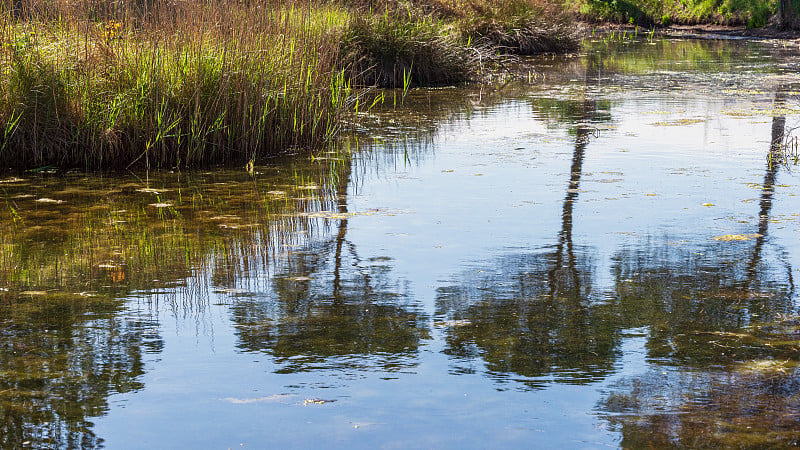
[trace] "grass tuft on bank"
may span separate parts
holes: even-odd
[[[417,17],[404,14],[391,14],[387,12],[377,15],[365,14],[354,17],[343,35],[343,47],[348,76],[361,85],[373,85],[383,87],[408,87],[412,85],[437,85],[458,83],[472,79],[477,72],[477,57],[481,54],[478,49],[474,54],[468,46],[462,45],[453,34],[442,33],[443,23],[430,16]]]
[[[438,0],[446,5],[458,22],[462,39],[481,39],[507,53],[530,55],[540,53],[559,53],[577,50],[578,42],[575,36],[575,24],[573,18],[560,4],[543,1],[517,0],[476,1],[450,0]]]

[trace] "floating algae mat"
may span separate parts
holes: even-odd
[[[0,439],[0,446],[11,448],[227,448],[390,447],[413,448],[785,447],[797,443],[800,321],[796,281],[800,275],[800,178],[790,155],[800,121],[800,50],[774,42],[659,40],[592,43],[581,55],[533,60],[531,76],[505,85],[408,91],[404,99],[359,114],[335,155],[231,170],[103,176],[34,173],[0,176]]]

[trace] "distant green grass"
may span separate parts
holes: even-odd
[[[771,17],[778,12],[778,0],[667,0],[663,1],[647,0],[572,0],[572,7],[583,18],[595,21],[606,21],[646,25],[697,24],[745,25],[752,28],[766,26]],[[800,2],[791,0],[797,10]]]

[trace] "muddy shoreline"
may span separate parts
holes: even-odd
[[[744,26],[730,26],[710,24],[702,24],[698,25],[673,25],[665,27],[656,27],[655,31],[657,35],[672,37],[682,37],[704,39],[774,39],[800,41],[800,31],[783,29],[776,26],[770,26],[759,28],[748,28]],[[584,34],[590,34],[594,32],[628,31],[632,32],[636,30],[638,26],[623,24],[597,24],[585,22],[581,24],[581,29]],[[638,27],[639,31],[648,30],[651,28]]]

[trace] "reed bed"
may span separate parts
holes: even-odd
[[[542,0],[428,0],[416,2],[352,0],[339,2],[262,0],[251,1],[121,0],[116,2],[51,0],[0,0],[0,166],[26,169],[52,166],[85,170],[138,168],[167,169],[226,164],[242,164],[285,153],[321,148],[336,136],[343,118],[357,103],[359,92],[354,86],[402,87],[459,83],[479,79],[504,52],[525,53],[574,49],[577,39],[569,36],[566,18]]]
[[[181,1],[148,5],[130,4],[122,11],[95,8],[91,3],[76,12],[71,4],[11,9],[6,3],[0,38],[2,44],[0,89],[0,165],[16,167],[33,167],[49,164],[65,167],[121,169],[134,165],[157,168],[189,167],[204,164],[243,162],[297,149],[321,146],[335,135],[343,105],[350,98],[349,85],[338,66],[338,16],[325,9],[267,3],[249,6]]]
[[[463,82],[475,77],[480,70],[480,59],[487,54],[484,49],[471,48],[461,43],[456,35],[443,33],[444,23],[430,16],[420,16],[391,14],[387,11],[381,15],[362,14],[353,19],[344,36],[343,47],[349,77],[359,84],[394,88],[424,85],[428,86]]]

